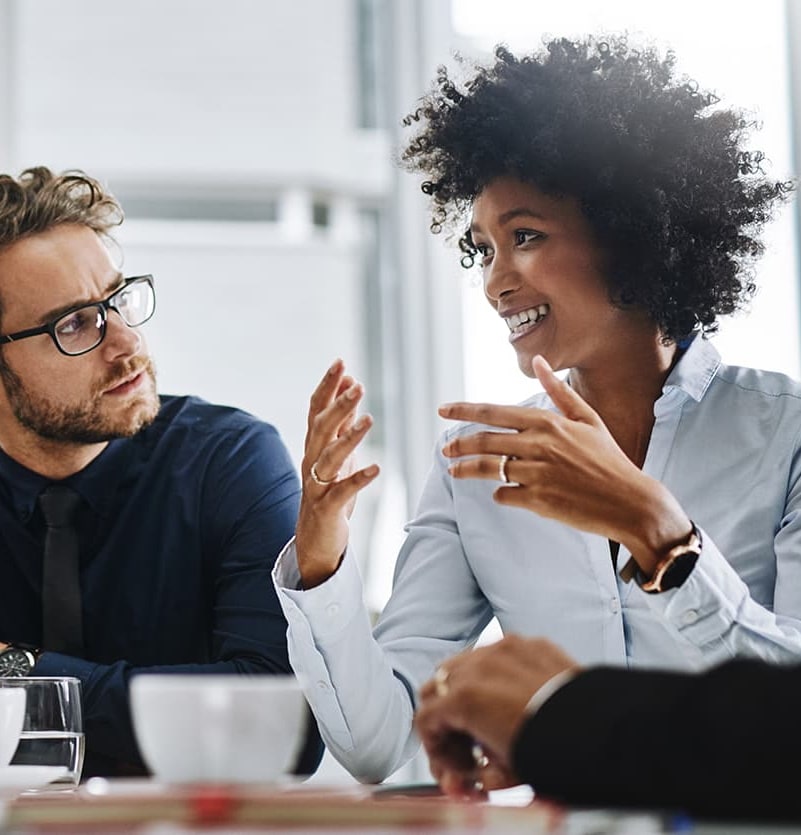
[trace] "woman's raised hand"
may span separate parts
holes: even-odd
[[[335,360],[313,393],[310,402],[304,457],[301,465],[302,491],[295,541],[299,569],[304,588],[311,588],[325,581],[336,571],[347,546],[349,530],[348,521],[353,509],[358,491],[373,481],[380,471],[376,464],[360,469],[355,468],[354,451],[372,426],[372,418],[367,414],[357,417],[356,412],[364,392],[362,386],[346,373],[342,360]]]
[[[533,361],[534,371],[560,413],[525,407],[467,403],[448,404],[440,408],[441,417],[490,425],[502,431],[481,431],[457,437],[444,447],[443,454],[454,460],[449,470],[455,478],[481,478],[504,482],[493,494],[497,502],[526,509],[623,543],[645,573],[649,576],[662,549],[685,539],[693,525],[671,493],[662,484],[644,473],[626,457],[596,412],[577,393],[555,375],[545,359],[538,355]]]

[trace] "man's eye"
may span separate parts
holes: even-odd
[[[63,319],[59,321],[56,327],[59,336],[67,337],[82,332],[94,324],[97,313],[95,308],[83,309],[75,311]]]

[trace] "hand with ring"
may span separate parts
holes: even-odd
[[[335,572],[347,546],[349,531],[348,521],[353,510],[358,492],[374,480],[380,470],[376,464],[358,470],[354,464],[354,452],[371,427],[373,421],[369,415],[356,416],[356,412],[363,395],[363,387],[345,372],[344,363],[336,359],[313,393],[310,402],[304,456],[301,467],[302,494],[295,536],[298,565],[304,588],[311,588],[325,581]]]
[[[554,676],[577,667],[576,662],[551,642],[541,639],[528,639],[512,635],[490,645],[467,651],[447,660],[420,689],[414,726],[428,755],[431,772],[447,795],[473,796],[519,783],[511,759],[514,741],[525,719],[525,709],[532,696]]]
[[[493,495],[496,502],[525,509],[624,544],[647,575],[653,570],[654,557],[646,537],[651,530],[672,531],[678,541],[693,526],[677,501],[662,484],[644,473],[621,449],[598,414],[568,384],[557,377],[541,355],[533,359],[533,370],[558,411],[518,406],[469,403],[448,403],[439,409],[441,417],[498,428],[457,435],[442,449],[445,456],[454,460],[448,470],[455,479],[476,478],[501,482]]]

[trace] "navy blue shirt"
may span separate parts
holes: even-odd
[[[286,644],[286,624],[269,575],[279,551],[294,532],[300,493],[297,473],[275,428],[237,409],[213,405],[196,398],[162,396],[160,412],[154,423],[131,438],[114,440],[84,469],[63,481],[84,498],[79,524],[82,604],[85,651],[82,659],[44,650],[37,663],[33,675],[71,675],[81,679],[86,747],[84,778],[97,774],[136,773],[143,767],[130,722],[127,689],[131,676],[141,673],[291,673]],[[23,467],[0,451],[0,641],[42,646],[41,592],[44,525],[36,500],[49,480]],[[316,768],[323,750],[313,727],[296,770],[307,774]]]

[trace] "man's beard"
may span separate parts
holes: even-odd
[[[117,438],[130,437],[154,421],[160,406],[155,387],[155,367],[151,359],[137,358],[115,364],[105,380],[94,388],[86,402],[80,405],[68,406],[47,401],[30,393],[19,376],[0,361],[0,374],[10,406],[19,423],[43,438],[59,442],[77,444],[92,444],[104,442]],[[105,415],[101,405],[105,390],[138,372],[144,372],[152,384],[144,397],[141,393],[119,415]]]

